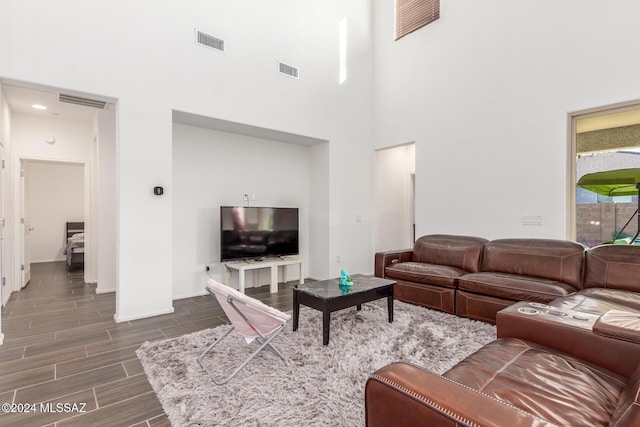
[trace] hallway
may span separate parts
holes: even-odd
[[[134,352],[143,342],[177,336],[226,323],[226,317],[212,296],[202,296],[174,301],[174,314],[121,323],[114,323],[115,293],[95,294],[95,285],[84,283],[82,273],[67,273],[64,262],[33,264],[31,281],[20,293],[13,293],[2,313],[2,330],[5,336],[4,343],[0,348],[0,403],[23,403],[34,404],[26,413],[0,414],[0,426],[33,426],[169,426],[169,422],[149,383]],[[277,294],[269,294],[269,286],[246,289],[248,294],[284,311],[291,309],[291,284],[280,284],[281,288]],[[68,404],[61,412],[41,411],[41,402]]]

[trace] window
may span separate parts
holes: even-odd
[[[438,19],[439,19],[439,0],[395,0],[395,41],[414,31]]]
[[[636,213],[638,206],[638,192],[635,186],[640,169],[640,102],[632,101],[624,103],[587,110],[570,114],[571,128],[570,187],[570,210],[569,237],[590,247],[608,242],[627,243],[631,242],[638,231],[638,223]]]

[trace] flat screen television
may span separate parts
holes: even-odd
[[[226,261],[242,259],[262,259],[266,257],[274,257],[299,254],[299,225],[298,208],[221,206],[220,212],[221,261]]]

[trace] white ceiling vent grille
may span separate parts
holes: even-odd
[[[101,109],[105,109],[107,105],[107,102],[103,101],[71,95],[59,93],[58,96],[58,101],[61,102],[73,104]]]
[[[202,32],[196,29],[195,31],[196,35],[196,43],[213,49],[224,53],[225,48],[225,44],[224,40],[215,37],[208,34]]]
[[[286,64],[282,62],[278,62],[279,72],[279,73],[284,74],[293,78],[298,79],[299,79],[299,69],[293,66]]]

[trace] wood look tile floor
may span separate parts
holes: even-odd
[[[2,328],[4,343],[0,348],[0,403],[14,404],[12,409],[23,409],[21,413],[0,413],[0,426],[126,426],[147,427],[170,426],[169,422],[144,373],[135,351],[144,342],[177,336],[227,323],[226,316],[212,296],[202,296],[174,301],[174,313],[155,317],[120,323],[114,322],[115,304],[115,293],[96,294],[94,285],[84,283],[82,273],[67,273],[64,262],[32,264],[32,280],[22,291],[12,293],[10,300],[2,310]],[[292,310],[291,283],[281,284],[278,294],[269,294],[269,286],[247,289],[247,294],[283,311]],[[18,404],[33,405],[20,408]]]

